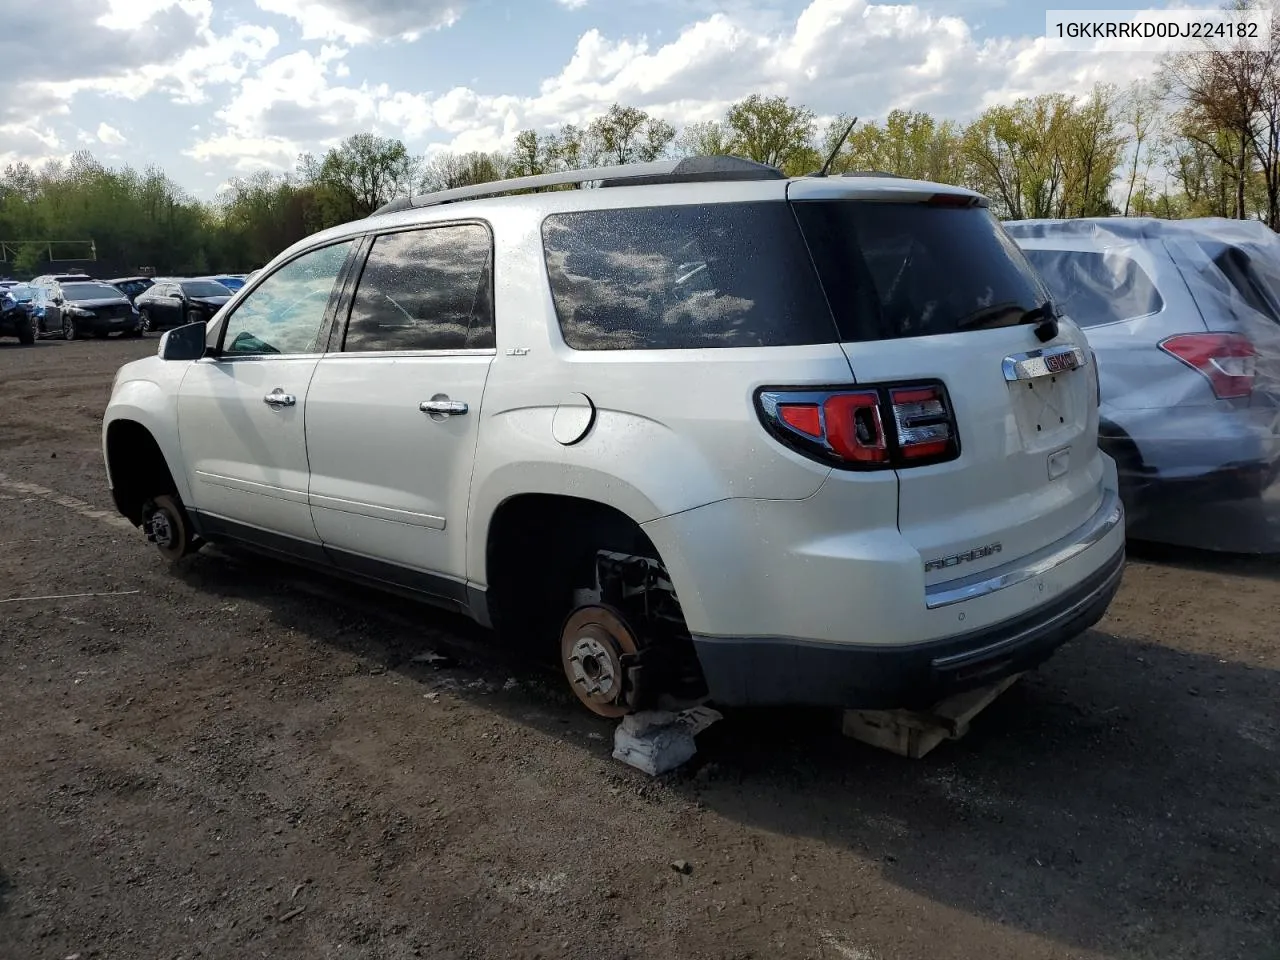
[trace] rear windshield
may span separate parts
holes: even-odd
[[[805,201],[792,204],[831,304],[842,341],[865,341],[924,336],[1021,323],[1026,312],[1042,306],[1048,295],[1022,253],[985,208],[938,207],[919,204],[854,201]]]
[[[123,296],[121,291],[109,285],[102,283],[94,283],[75,282],[63,284],[61,288],[64,297],[69,300],[118,299]]]
[[[543,240],[552,296],[566,345],[581,350],[780,346],[834,342],[836,331],[788,203],[774,202],[710,204],[586,211],[550,215],[543,224]]]
[[[1163,301],[1147,273],[1133,259],[1118,252],[1108,252],[1026,249],[1024,253],[1046,283],[1054,299],[1076,324],[1087,327],[1122,321],[1155,313],[1162,309]]]

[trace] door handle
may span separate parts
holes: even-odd
[[[454,416],[467,414],[469,410],[468,403],[461,401],[442,399],[433,399],[429,401],[424,401],[419,404],[419,410],[427,414]]]
[[[264,396],[264,402],[271,406],[280,407],[294,406],[296,403],[296,396],[284,393],[280,387],[275,390]]]

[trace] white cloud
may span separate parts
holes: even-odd
[[[560,6],[570,10],[577,10],[586,6],[588,0],[557,0]]]
[[[352,44],[398,39],[412,41],[427,32],[446,28],[455,23],[462,14],[462,0],[254,0],[260,9],[293,19],[301,27],[303,40],[339,40]]]
[[[1118,57],[1113,53],[1049,53],[1043,37],[978,39],[962,17],[934,14],[919,6],[871,4],[864,0],[812,0],[799,16],[788,21],[734,5],[685,26],[670,42],[655,43],[645,36],[611,39],[595,28],[581,35],[566,65],[528,94],[482,92],[465,85],[439,92],[390,89],[386,84],[352,83],[340,48],[327,46],[317,55],[302,50],[252,68],[218,116],[225,128],[192,149],[191,156],[234,158],[239,170],[257,163],[282,168],[301,150],[321,149],[352,133],[368,130],[400,137],[415,149],[489,150],[509,146],[517,130],[587,122],[616,102],[642,107],[678,125],[720,116],[730,103],[754,92],[785,95],[825,116],[846,110],[872,121],[896,108],[917,109],[964,121],[992,104],[1047,91],[1085,94],[1097,80],[1123,83],[1149,74],[1155,62],[1149,57]],[[402,34],[411,8],[419,19],[455,8],[447,3],[412,4],[412,0],[379,0],[369,21],[384,25],[373,32],[335,27],[338,15],[354,17],[355,0],[257,0],[264,8],[323,9],[329,19],[305,29],[349,43]]]
[[[127,138],[118,130],[105,122],[101,122],[98,127],[95,134],[97,140],[104,144],[111,145],[119,145],[127,142]]]
[[[212,0],[109,0],[105,5],[97,0],[41,0],[6,13],[5,31],[0,36],[0,61],[14,81],[0,85],[0,121],[28,116],[58,117],[70,114],[77,95],[86,92],[135,99],[157,91],[180,103],[201,103],[207,99],[208,87],[240,81],[252,65],[263,60],[279,42],[274,29],[243,24],[222,35],[212,28]]]
[[[67,151],[57,135],[51,128],[37,126],[33,123],[15,123],[13,124],[0,124],[0,170],[11,164],[26,163],[34,166],[45,160],[64,155]]]

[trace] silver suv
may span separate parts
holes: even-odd
[[[733,704],[906,705],[1000,677],[1038,662],[1103,616],[1123,573],[1124,529],[1114,464],[1097,447],[1097,383],[1083,333],[1053,310],[1039,279],[975,192],[936,184],[874,176],[785,178],[778,170],[729,158],[706,158],[520,179],[400,201],[368,218],[308,238],[278,256],[209,321],[166,332],[158,355],[121,369],[104,419],[104,450],[115,503],[169,558],[181,558],[203,539],[239,543],[458,609],[534,648],[557,651],[572,691],[595,712],[613,717],[668,697]]]
[[[1209,218],[1183,221],[1130,218],[1006,222],[1006,226],[1068,314],[1083,327],[1097,356],[1102,391],[1100,441],[1118,465],[1131,537],[1228,551],[1280,551],[1280,241],[1264,224]]]

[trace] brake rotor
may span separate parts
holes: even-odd
[[[584,705],[598,715],[609,718],[621,718],[630,710],[624,699],[625,673],[621,657],[639,652],[635,635],[617,612],[605,606],[589,605],[576,609],[566,621],[561,640],[561,658],[567,678],[575,694]]]

